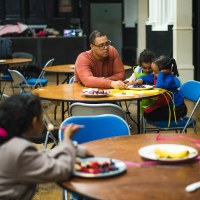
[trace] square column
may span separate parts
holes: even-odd
[[[174,17],[173,38],[173,57],[176,59],[179,72],[181,81],[183,83],[189,80],[193,80],[194,78],[193,54],[193,38],[192,17],[192,0],[175,0],[175,13]]]

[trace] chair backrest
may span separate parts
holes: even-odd
[[[8,71],[10,74],[13,80],[14,84],[20,88],[21,90],[21,92],[19,93],[25,92],[24,88],[25,86],[29,88],[30,88],[30,86],[23,75],[18,71],[16,70],[12,70],[8,69]]]
[[[32,54],[25,52],[14,52],[12,55],[13,58],[25,58],[32,59],[32,61],[27,65],[33,65],[37,66],[38,65],[36,59]]]
[[[180,91],[183,95],[185,99],[186,98],[190,100],[190,101],[197,102],[200,97],[200,82],[192,80],[190,80],[186,82],[180,87]]]
[[[118,116],[126,120],[126,114],[124,110],[119,106],[115,104],[109,103],[89,104],[91,103],[81,103],[77,102],[70,105],[69,110],[69,116],[79,116],[94,115],[111,114],[117,115]]]
[[[28,84],[25,78],[20,72],[16,70],[12,70],[8,69],[9,72],[13,80],[14,84],[19,85],[24,82],[25,85],[26,83],[28,87]]]
[[[34,88],[38,85],[42,86],[41,83],[40,79],[44,78],[45,72],[46,71],[42,70],[39,76],[35,82]],[[51,59],[47,61],[43,68],[44,69],[45,68],[53,65],[53,63],[55,60],[56,59],[52,58]]]
[[[52,66],[54,61],[55,61],[55,58],[52,58],[48,60],[45,64],[43,68],[43,69],[49,66]]]
[[[128,125],[125,120],[115,115],[106,114],[106,115],[86,116],[73,116],[66,119],[61,123],[61,127],[59,130],[59,141],[62,141],[64,136],[63,137],[63,132],[62,127],[65,127],[66,125],[71,123],[76,124],[82,125],[85,127],[76,132],[72,139],[73,140],[77,141],[80,145],[82,143],[100,139],[118,136],[129,135],[130,135],[130,130]]]
[[[70,84],[74,83],[74,76],[72,76],[69,81]]]

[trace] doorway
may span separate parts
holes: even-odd
[[[105,33],[112,42],[112,45],[116,48],[120,55],[121,57],[122,55],[122,4],[120,3],[90,3],[90,28],[91,32],[96,29],[101,31]]]

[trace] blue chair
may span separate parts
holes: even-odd
[[[48,80],[44,78],[45,71],[42,71],[38,78],[30,78],[26,79],[23,75],[23,74],[16,70],[12,70],[8,69],[9,72],[13,80],[14,84],[20,87],[21,91],[20,93],[25,93],[25,88],[29,88],[30,91],[35,88],[37,87],[41,87],[47,85],[48,81]],[[54,60],[55,59],[51,59],[45,64],[44,68],[52,65],[52,64]]]
[[[196,122],[193,116],[197,108],[200,101],[200,82],[192,80],[186,82],[180,86],[180,91],[184,97],[186,99],[194,103],[195,104],[190,115],[188,116],[186,116],[182,119],[177,120],[177,124],[174,120],[171,120],[170,125],[170,127],[168,127],[168,121],[154,121],[146,120],[143,116],[143,132],[145,133],[151,131],[156,131],[158,132],[164,130],[171,130],[180,131],[183,133],[187,132],[187,128],[193,128],[195,133],[197,133],[196,126]],[[151,127],[147,127],[147,124],[153,126]]]
[[[76,132],[77,133],[73,136],[72,140],[76,141],[80,144],[91,141],[106,138],[113,137],[117,136],[130,135],[130,130],[128,125],[125,120],[118,116],[109,114],[104,114],[106,115],[85,116],[73,116],[66,119],[62,122],[59,131],[59,142],[61,142],[64,138],[63,131],[61,128],[66,126],[66,125],[71,123],[76,124],[82,125],[85,127],[83,128]],[[68,195],[67,190],[64,190],[64,199],[68,199]],[[72,193],[72,196],[76,199],[80,199],[77,195]]]
[[[95,140],[111,137],[127,135],[130,135],[130,130],[128,125],[125,120],[118,116],[110,114],[106,114],[104,115],[84,116],[73,116],[66,119],[62,122],[60,127],[63,127],[70,123],[82,125],[85,127],[83,128],[82,128],[73,136],[72,140],[76,140],[79,144]],[[59,128],[59,141],[63,141],[63,130]]]
[[[29,85],[33,86],[33,88],[37,88],[35,87],[39,86],[41,87],[47,85],[48,81],[49,80],[45,79],[44,74],[45,76],[45,71],[43,69],[45,69],[45,68],[53,65],[53,62],[56,60],[53,58],[49,60],[48,60],[43,68],[38,78],[28,78],[27,81]]]

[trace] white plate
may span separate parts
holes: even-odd
[[[143,147],[138,150],[139,155],[144,158],[152,160],[155,160],[167,162],[173,162],[189,160],[194,158],[198,155],[198,151],[194,148],[188,146],[175,144],[154,144],[156,145],[151,145]],[[187,157],[181,158],[160,158],[154,153],[155,149],[159,149],[157,148],[165,150],[172,152],[177,152],[186,150],[189,151],[189,155]]]
[[[87,97],[97,98],[100,97],[104,97],[108,96],[109,93],[97,94],[89,94],[92,92],[97,92],[99,90],[103,90],[105,93],[105,91],[108,92],[106,90],[95,88],[86,88],[88,89],[83,89],[82,91],[83,95],[85,95]]]
[[[85,94],[84,92],[85,97],[90,97],[94,98],[105,97],[109,95],[107,94]]]
[[[133,85],[129,85],[128,88],[132,90],[145,90],[152,89],[155,87],[152,85],[142,85],[145,86],[140,88],[134,87],[131,86]]]
[[[125,163],[119,160],[113,159],[111,160],[116,164],[114,165],[118,168],[117,170],[108,172],[95,174],[89,173],[81,172],[74,170],[73,173],[75,176],[81,177],[92,178],[106,177],[116,175],[121,173],[125,171],[126,171],[126,167]],[[92,157],[90,158],[84,158],[80,159],[82,163],[83,162],[88,162],[92,161],[105,162],[110,160],[110,158],[96,157]]]
[[[0,63],[5,62],[7,61],[5,60],[0,60]]]

